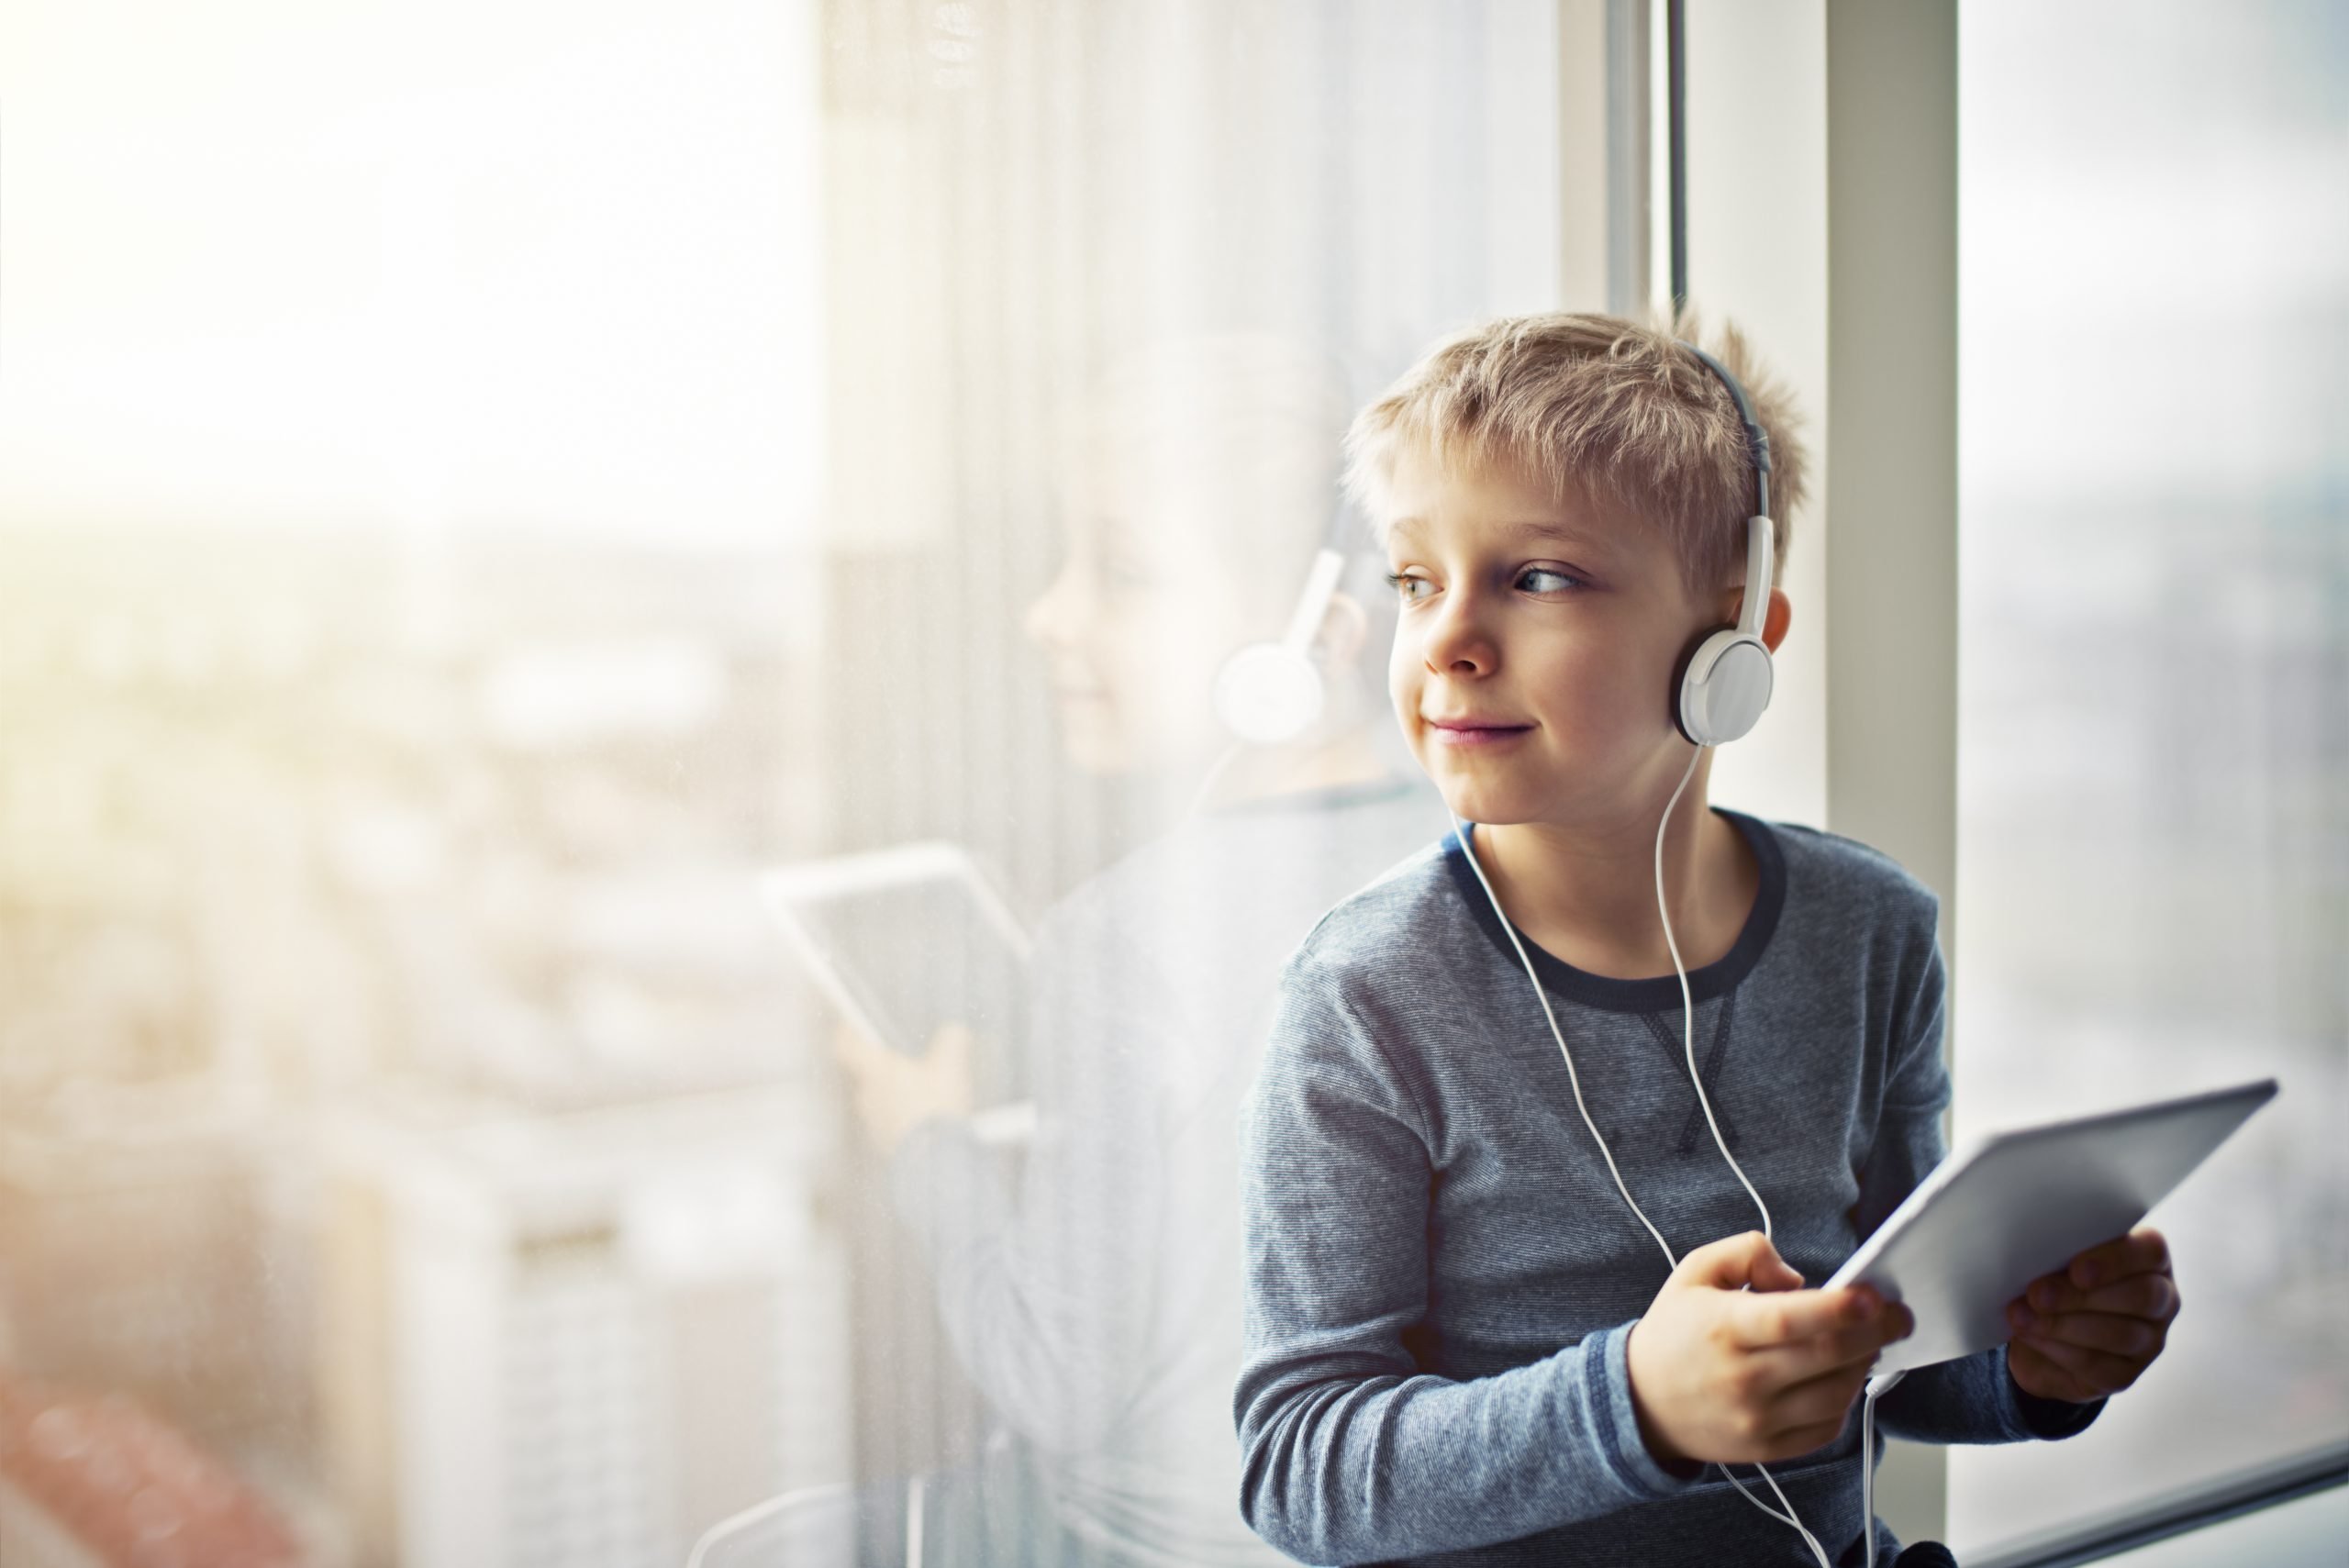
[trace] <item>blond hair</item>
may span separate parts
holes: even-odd
[[[1742,582],[1747,519],[1756,505],[1756,484],[1745,430],[1725,385],[1687,347],[1701,340],[1695,313],[1685,310],[1669,328],[1597,314],[1553,313],[1502,318],[1461,332],[1439,343],[1353,421],[1345,440],[1347,491],[1383,532],[1389,511],[1386,495],[1398,450],[1414,445],[1445,466],[1511,468],[1546,483],[1557,495],[1629,513],[1662,529],[1681,562],[1687,589],[1698,597]],[[1794,432],[1800,421],[1789,394],[1759,364],[1740,329],[1726,322],[1709,349],[1742,383],[1769,441],[1776,568],[1782,583],[1791,516],[1805,500],[1808,455]]]

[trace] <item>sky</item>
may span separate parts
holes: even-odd
[[[279,524],[406,528],[438,538],[487,524],[687,545],[780,546],[807,538],[823,493],[820,114],[814,0],[338,0],[323,6],[292,0],[12,0],[0,14],[0,526]],[[2349,12],[2321,4],[1971,3],[1961,14],[1961,422],[1968,496],[2339,486],[2349,381],[2337,350],[2349,308]]]
[[[328,5],[230,0],[189,8],[152,0],[10,0],[0,25],[0,525],[253,523],[460,530],[483,523],[581,529],[688,544],[773,544],[796,537],[817,502],[820,445],[815,42],[809,6],[786,0],[666,0],[662,3],[431,0]]]

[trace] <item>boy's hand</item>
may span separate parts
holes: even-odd
[[[974,1100],[971,1032],[961,1024],[943,1024],[933,1034],[927,1055],[917,1060],[869,1038],[845,1020],[836,1023],[833,1040],[833,1057],[852,1079],[856,1111],[874,1146],[885,1157],[891,1155],[911,1129],[933,1118],[969,1117]]]
[[[1751,1462],[1782,1460],[1816,1451],[1837,1437],[1882,1347],[1913,1330],[1913,1315],[1865,1285],[1831,1291],[1800,1289],[1802,1279],[1756,1230],[1698,1248],[1683,1258],[1626,1342],[1633,1400],[1642,1439],[1661,1464],[1687,1469],[1689,1462]]]
[[[2008,1307],[2008,1319],[2016,1335],[2009,1343],[2009,1372],[2018,1387],[2040,1396],[2085,1404],[2131,1386],[2160,1352],[2182,1302],[2172,1275],[2165,1240],[2157,1230],[2142,1228],[2079,1253],[2061,1272],[2040,1277]]]

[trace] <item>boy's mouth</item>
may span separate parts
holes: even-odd
[[[1466,719],[1450,720],[1429,719],[1428,727],[1439,743],[1460,747],[1480,747],[1504,744],[1530,732],[1534,726],[1524,724],[1507,724],[1492,721]]]

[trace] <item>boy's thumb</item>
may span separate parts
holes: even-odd
[[[1804,1278],[1780,1257],[1765,1234],[1754,1229],[1711,1243],[1687,1253],[1679,1271],[1692,1283],[1731,1290],[1749,1285],[1759,1292],[1800,1288]]]

